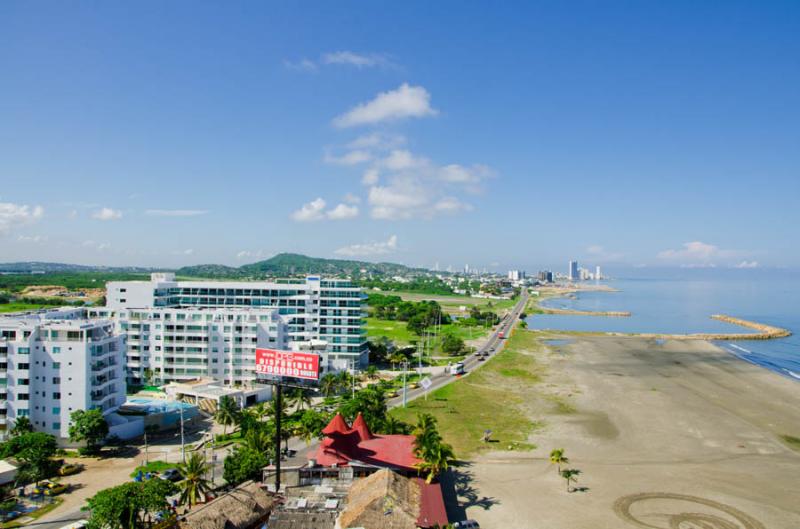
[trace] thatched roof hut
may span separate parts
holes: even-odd
[[[413,481],[387,469],[382,469],[368,477],[355,481],[349,492],[345,508],[340,514],[337,525],[342,528],[357,527],[396,529],[416,529],[420,502],[420,489]]]
[[[195,508],[180,521],[180,529],[250,529],[259,525],[268,517],[275,503],[273,496],[266,491],[257,483],[250,481],[244,483],[227,493],[202,506]]]

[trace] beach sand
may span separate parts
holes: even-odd
[[[531,452],[490,452],[454,472],[465,516],[478,520],[483,527],[525,527],[555,529],[591,529],[637,527],[673,529],[763,529],[800,528],[800,455],[781,441],[780,435],[800,436],[800,384],[741,360],[704,341],[667,341],[663,343],[639,338],[583,337],[536,355],[548,368],[544,389],[567,400],[577,411],[554,415],[532,404],[530,415],[546,424],[529,439],[539,447]],[[582,470],[576,485],[587,489],[567,494],[565,482],[547,458],[551,448],[564,447],[570,460],[568,467]]]

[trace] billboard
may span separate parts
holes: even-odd
[[[277,377],[294,378],[317,381],[319,377],[319,355],[312,353],[256,348],[256,362],[255,371],[257,375]]]

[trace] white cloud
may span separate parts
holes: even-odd
[[[397,248],[397,235],[392,235],[385,241],[360,244],[354,244],[337,249],[335,252],[338,255],[353,257],[364,257],[388,254],[394,252]]]
[[[391,171],[403,171],[418,168],[425,168],[429,163],[427,159],[414,157],[410,151],[406,150],[394,150],[390,152],[388,156],[381,161],[381,165]]]
[[[624,256],[624,254],[606,250],[602,245],[591,245],[586,248],[586,254],[592,259],[603,262],[614,261],[620,261]]]
[[[309,73],[312,72],[316,72],[318,68],[315,62],[311,60],[305,58],[298,61],[292,61],[284,60],[284,66],[289,69],[296,71]]]
[[[305,204],[291,215],[292,219],[299,222],[307,222],[320,221],[325,219],[334,220],[342,220],[356,217],[359,212],[359,208],[354,205],[348,205],[344,203],[340,203],[332,209],[325,211],[327,203],[323,198],[318,198]]]
[[[32,206],[20,204],[8,203],[4,203],[0,202],[0,234],[4,234],[8,233],[13,229],[20,226],[30,224],[37,221],[42,218],[44,211],[41,206]]]
[[[668,260],[680,260],[706,262],[717,256],[720,252],[719,247],[698,241],[684,243],[680,249],[669,249],[658,253],[658,258]]]
[[[236,253],[236,258],[239,260],[247,258],[260,258],[265,255],[263,250],[249,251],[251,250],[243,250]]]
[[[398,147],[406,143],[406,138],[402,135],[373,132],[358,137],[354,140],[347,144],[347,148],[352,149],[368,149],[385,150]]]
[[[189,256],[194,254],[194,249],[187,249],[183,250],[178,250],[171,252],[175,255],[182,255]]]
[[[367,185],[374,185],[378,183],[380,174],[378,170],[374,168],[370,168],[363,173],[362,180],[362,184]]]
[[[206,210],[180,209],[149,209],[145,211],[145,215],[151,216],[170,217],[190,217],[204,215],[209,212]]]
[[[430,208],[425,207],[430,204],[430,197],[428,192],[414,181],[405,179],[398,179],[388,186],[374,186],[370,188],[368,199],[369,203],[372,208],[371,214],[374,219],[396,220],[409,219],[422,215],[430,216]]]
[[[391,66],[392,64],[385,55],[372,53],[368,54],[358,53],[350,51],[337,51],[324,54],[321,59],[324,64],[345,65],[352,66],[360,69],[374,67],[382,67]]]
[[[343,199],[345,203],[352,204],[358,204],[361,202],[361,198],[359,196],[355,195],[352,193],[347,193],[344,197]]]
[[[342,115],[334,119],[334,125],[341,128],[364,125],[368,125],[414,117],[418,118],[435,115],[439,112],[430,106],[430,95],[425,88],[418,86],[411,86],[405,83],[395,90],[379,93],[373,100],[358,105]]]
[[[103,221],[116,220],[120,219],[123,215],[121,211],[106,207],[104,207],[92,213],[92,218]]]
[[[471,205],[463,202],[457,198],[453,197],[444,197],[435,203],[434,206],[435,211],[442,213],[449,214],[457,213],[463,211],[470,211],[473,209]]]
[[[358,206],[350,206],[344,203],[340,203],[334,208],[326,213],[327,217],[332,220],[341,220],[353,218],[358,216],[359,210]]]
[[[321,220],[324,218],[324,210],[327,203],[322,198],[318,198],[305,204],[298,210],[291,214],[292,219],[299,222],[307,222]]]
[[[49,241],[47,236],[38,235],[32,236],[28,236],[20,235],[17,239],[20,242],[31,243],[35,244],[42,243]]]
[[[758,261],[748,261],[744,260],[735,265],[734,268],[743,269],[752,269],[760,267]]]
[[[324,161],[331,164],[351,166],[356,165],[370,161],[372,158],[371,154],[365,150],[353,150],[341,156],[335,156],[328,153],[325,154]]]

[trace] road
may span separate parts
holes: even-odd
[[[492,357],[500,348],[501,343],[505,338],[499,338],[500,332],[504,333],[504,337],[508,337],[511,331],[517,323],[521,314],[525,308],[529,297],[527,291],[523,289],[520,299],[514,307],[504,318],[486,342],[473,354],[464,360],[465,376],[486,362],[478,360],[478,356],[487,353]],[[433,384],[426,390],[422,387],[407,390],[406,401],[409,402],[429,392],[448,384],[460,378],[443,372],[439,374],[428,376]],[[403,394],[399,396],[388,400],[387,404],[389,408],[403,406]]]

